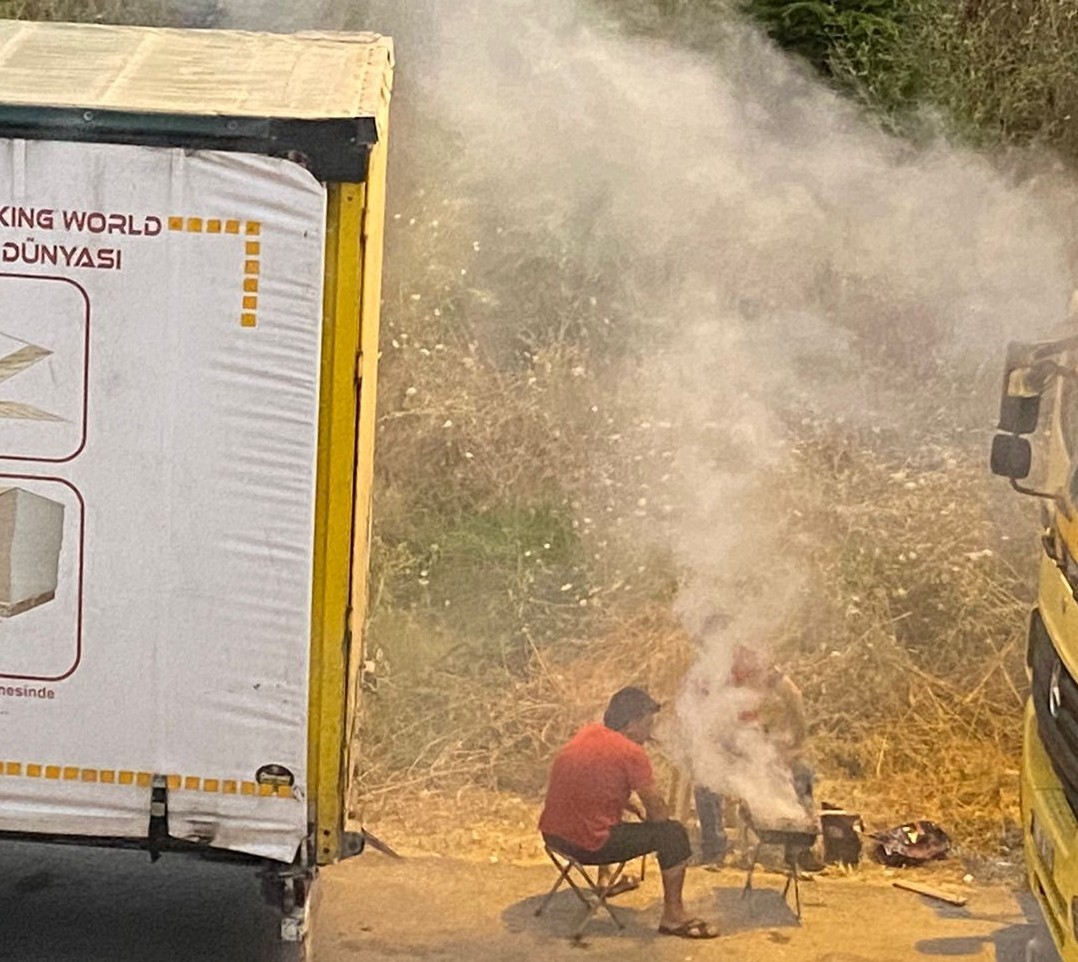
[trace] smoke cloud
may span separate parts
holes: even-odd
[[[212,4],[218,13],[220,26],[235,29],[259,30],[275,32],[294,32],[304,30],[339,30],[345,28],[349,7],[343,0],[304,0],[300,2],[283,2],[279,0],[188,0],[196,9],[200,1],[203,7]]]
[[[587,6],[567,0],[436,0],[288,6],[263,0],[230,0],[230,24],[288,29],[316,26],[375,30],[396,35],[399,62],[394,177],[421,184],[425,173],[414,169],[421,116],[448,132],[461,191],[480,200],[475,218],[543,237],[593,269],[613,295],[609,311],[636,317],[625,329],[632,348],[595,373],[662,440],[640,469],[649,504],[638,513],[636,534],[668,547],[682,573],[675,612],[698,643],[700,656],[677,701],[672,748],[707,786],[743,798],[767,818],[793,815],[793,788],[779,750],[757,732],[738,725],[748,693],[727,686],[733,649],[743,644],[764,654],[803,602],[807,562],[769,494],[790,466],[787,418],[819,411],[873,424],[902,425],[904,399],[882,387],[881,365],[920,367],[932,359],[997,369],[1007,337],[1039,335],[1064,318],[1073,281],[1069,207],[1058,187],[1064,177],[1047,163],[1036,176],[1007,173],[981,156],[940,143],[916,148],[887,136],[731,14],[716,55],[705,58],[664,43],[626,37]]]
[[[733,650],[743,644],[764,654],[803,601],[805,560],[767,494],[790,465],[784,418],[791,412],[835,411],[872,423],[901,423],[902,404],[866,379],[867,360],[891,352],[914,365],[936,356],[996,368],[1007,337],[1036,335],[1063,318],[1073,284],[1069,236],[1052,176],[1019,180],[975,154],[939,143],[917,150],[882,133],[746,26],[731,18],[718,56],[706,60],[664,44],[627,38],[576,3],[556,0],[541,6],[504,0],[499,3],[429,3],[424,33],[415,22],[394,24],[392,10],[370,4],[371,26],[398,29],[400,68],[409,98],[453,132],[464,186],[500,224],[519,224],[557,239],[578,258],[607,270],[616,263],[621,299],[639,306],[635,361],[620,361],[602,376],[636,388],[630,406],[652,425],[663,425],[665,458],[643,485],[669,509],[640,521],[640,533],[666,544],[683,572],[675,612],[699,645],[699,658],[676,701],[676,728],[667,743],[710,788],[745,799],[761,818],[789,818],[799,814],[788,767],[779,749],[756,728],[738,723],[752,693],[728,685]],[[407,163],[409,144],[396,143],[396,162]]]

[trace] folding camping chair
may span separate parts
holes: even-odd
[[[626,866],[630,860],[613,863],[591,863],[583,862],[546,843],[545,851],[559,873],[556,881],[535,912],[535,916],[540,916],[563,884],[567,884],[586,908],[571,937],[574,941],[580,940],[587,925],[602,908],[606,911],[619,929],[625,927],[609,903],[610,894],[621,878]],[[600,883],[599,869],[609,867],[612,871],[604,883]],[[643,878],[646,855],[641,859],[641,878]],[[594,876],[588,869],[595,869]]]

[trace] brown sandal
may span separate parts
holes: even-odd
[[[660,925],[658,930],[660,934],[678,937],[693,940],[713,939],[720,935],[719,930],[700,918],[693,918],[675,926]]]
[[[622,875],[615,884],[607,889],[605,894],[607,898],[611,898],[639,888],[641,884],[640,879],[633,875]]]

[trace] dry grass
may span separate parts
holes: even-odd
[[[829,534],[817,555],[818,614],[807,613],[806,630],[791,641],[789,666],[813,708],[814,745],[822,772],[840,780],[856,780],[872,802],[865,815],[878,824],[925,816],[942,822],[968,853],[1009,853],[1015,843],[1021,716],[1026,690],[1024,646],[1033,575],[1035,514],[984,469],[987,435],[929,436],[915,449],[883,439],[869,441],[823,425],[801,442],[802,464],[819,483],[819,500],[804,523]]]
[[[792,529],[811,546],[811,575],[800,610],[776,645],[779,657],[806,693],[822,798],[858,806],[876,828],[916,817],[931,817],[944,825],[968,855],[1008,855],[1015,844],[1025,621],[1030,600],[1033,521],[982,468],[982,436],[926,439],[915,458],[903,453],[909,445],[831,422],[800,423],[799,456],[790,476],[779,480]],[[515,793],[532,802],[540,797],[549,758],[577,725],[597,715],[610,691],[624,683],[643,683],[664,698],[673,697],[692,658],[692,646],[660,597],[624,615],[608,615],[600,635],[534,649],[524,665],[478,667],[470,651],[444,660],[416,680],[389,681],[369,701],[359,805],[374,823],[415,791],[452,796],[462,789]],[[1006,538],[1007,526],[1023,533],[1017,545]]]
[[[366,703],[356,807],[376,829],[380,818],[400,820],[413,799],[421,812],[458,799],[471,819],[515,796],[535,808],[552,754],[580,722],[597,716],[612,689],[636,681],[672,697],[693,654],[671,612],[681,570],[629,534],[655,519],[633,520],[642,483],[665,473],[663,444],[644,428],[648,387],[626,375],[625,357],[648,352],[648,286],[644,261],[622,263],[573,226],[558,234],[515,220],[512,197],[493,204],[457,166],[456,132],[438,128],[443,118],[397,113],[395,135],[409,154],[395,169],[387,269],[371,654],[389,664]],[[970,850],[999,854],[1010,845],[1021,718],[1023,630],[1033,577],[1035,519],[986,469],[987,436],[967,429],[987,420],[984,386],[970,372],[944,369],[932,348],[948,335],[916,286],[897,299],[873,279],[842,278],[821,295],[823,312],[851,338],[860,399],[892,413],[887,426],[874,428],[863,413],[806,419],[804,410],[781,411],[793,461],[768,480],[774,526],[807,580],[797,609],[773,640],[777,654],[806,692],[822,790],[855,801],[875,825],[933,816]],[[824,382],[833,372],[826,362],[810,374]]]
[[[562,642],[534,652],[523,673],[493,666],[477,671],[473,657],[456,664],[451,659],[425,674],[420,682],[384,686],[368,703],[368,724],[363,742],[365,766],[359,783],[362,797],[368,801],[406,789],[457,791],[463,784],[535,795],[542,789],[549,759],[576,727],[600,714],[611,689],[634,681],[670,698],[691,658],[689,643],[666,610],[656,608],[590,642]]]

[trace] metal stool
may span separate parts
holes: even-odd
[[[623,929],[624,925],[608,902],[609,894],[621,877],[629,860],[616,863],[593,864],[588,865],[546,843],[545,851],[559,873],[553,886],[534,913],[539,917],[564,883],[568,885],[585,907],[585,912],[571,935],[572,940],[580,940],[587,925],[600,909],[605,909],[618,928]],[[598,870],[594,876],[588,871],[588,867],[597,869],[608,865],[613,869],[606,883],[600,883]]]

